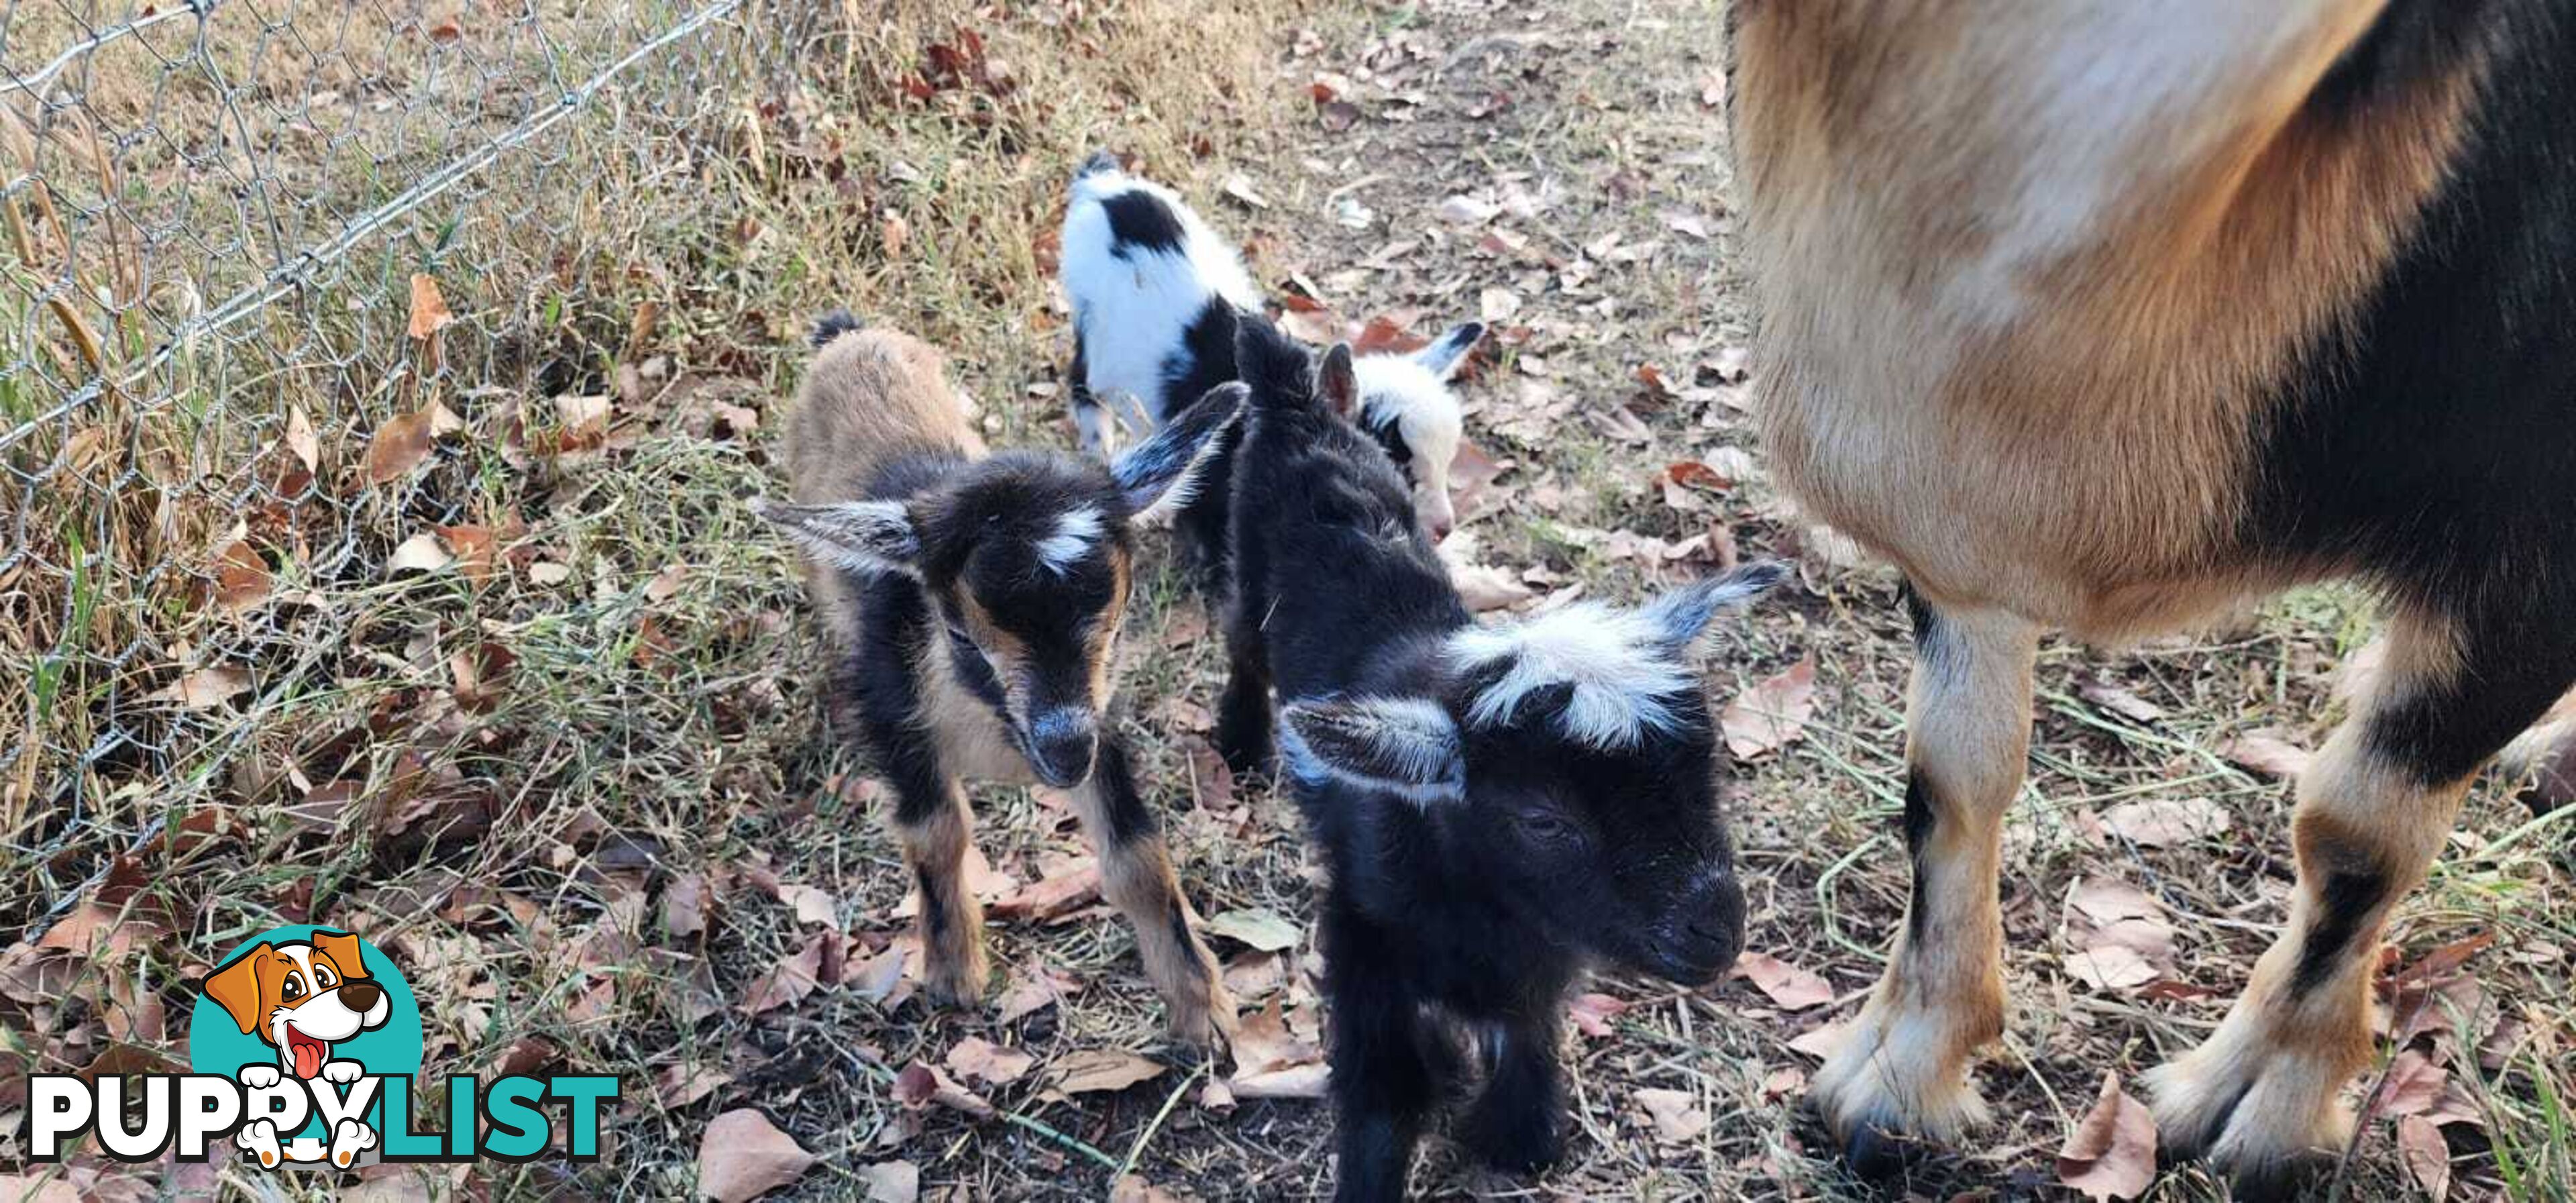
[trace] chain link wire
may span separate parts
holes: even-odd
[[[370,435],[434,397],[471,399],[536,388],[540,343],[560,314],[527,299],[577,289],[599,217],[626,189],[690,187],[682,146],[707,146],[762,87],[783,81],[816,7],[770,12],[763,0],[0,0],[0,529],[0,856],[39,875],[1,883],[0,927],[37,931],[118,853],[153,836],[191,801],[219,796],[238,749],[261,738],[263,714],[339,689],[366,606],[319,603],[376,587],[394,531],[469,519],[431,473],[370,485],[360,461]],[[432,343],[410,337],[408,281],[417,272],[447,284],[456,318]],[[263,595],[255,608],[227,605],[249,582]]]

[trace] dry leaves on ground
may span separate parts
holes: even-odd
[[[1242,1017],[1229,1043],[1236,1067],[1227,1087],[1234,1098],[1321,1098],[1329,1082],[1329,1071],[1320,1046],[1291,1032],[1280,999],[1273,997],[1262,1010]]]
[[[2143,848],[2167,848],[2222,834],[2231,826],[2228,811],[2205,796],[2175,799],[2153,799],[2121,804],[2102,814],[2103,828],[2111,834]]]
[[[2266,728],[2245,732],[2231,739],[2220,747],[2220,754],[2229,761],[2274,779],[2294,780],[2304,772],[2313,754],[2292,742],[2287,733],[2276,729]]]
[[[1578,1031],[1589,1037],[1604,1038],[1613,1034],[1612,1021],[1630,1008],[1631,1004],[1606,994],[1584,993],[1576,996],[1568,1003],[1568,1017]]]
[[[1301,930],[1294,922],[1265,907],[1226,911],[1205,922],[1204,930],[1210,935],[1227,937],[1262,952],[1279,952],[1294,947],[1300,938]]]
[[[818,1160],[756,1109],[743,1108],[718,1115],[706,1128],[698,1153],[699,1190],[702,1196],[723,1203],[741,1203],[797,1181]]]
[[[2067,975],[2104,993],[2134,992],[2166,976],[2173,964],[2175,934],[2160,902],[2135,887],[2112,878],[2097,876],[2081,878],[2070,888],[2065,909],[2064,938],[2069,951],[2062,958]]]
[[[2152,1183],[2156,1174],[2157,1131],[2149,1108],[2121,1090],[2117,1073],[2106,1073],[2097,1103],[2069,1135],[2056,1161],[2060,1183],[2095,1201],[2139,1197]]]
[[[1786,1010],[1801,1010],[1831,1002],[1836,995],[1829,981],[1817,973],[1792,966],[1767,953],[1747,952],[1740,956],[1731,974],[1748,980],[1776,1005]]]
[[[997,1109],[988,1101],[949,1078],[937,1068],[921,1061],[913,1061],[897,1075],[892,1095],[899,1104],[909,1109],[918,1110],[934,1105],[953,1109],[977,1119],[989,1119],[998,1114]]]
[[[854,1172],[859,1181],[865,1185],[870,1203],[915,1203],[920,1193],[920,1168],[913,1162],[898,1160],[861,1166]]]
[[[1167,1068],[1161,1063],[1135,1053],[1118,1050],[1088,1050],[1073,1053],[1058,1059],[1051,1067],[1054,1091],[1064,1095],[1117,1091],[1161,1075]]]
[[[1708,1130],[1712,1121],[1708,1113],[1697,1105],[1697,1097],[1690,1092],[1658,1088],[1641,1088],[1635,1092],[1636,1100],[1648,1116],[1658,1139],[1670,1144],[1686,1144],[1696,1140]]]
[[[1802,737],[1805,724],[1813,713],[1815,662],[1811,653],[1787,670],[1753,686],[1727,706],[1720,716],[1720,727],[1730,751],[1740,760],[1763,757]]]
[[[1004,1048],[978,1037],[970,1036],[960,1041],[945,1057],[946,1065],[962,1078],[995,1086],[1005,1085],[1023,1076],[1034,1065],[1034,1058],[1025,1052]]]

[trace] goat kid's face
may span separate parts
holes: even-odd
[[[1203,484],[1220,432],[1239,419],[1245,392],[1238,386],[1213,391],[1107,469],[1051,453],[1005,452],[968,465],[935,487],[906,499],[795,506],[755,501],[756,512],[779,525],[822,564],[863,575],[900,574],[919,581],[939,622],[927,654],[948,656],[960,683],[998,716],[1041,783],[1061,789],[1080,785],[1092,769],[1101,714],[1111,695],[1110,668],[1132,580],[1132,524],[1156,519],[1186,503]]]
[[[1349,398],[1325,398],[1367,430],[1407,475],[1419,519],[1435,542],[1446,538],[1457,525],[1449,473],[1463,440],[1463,410],[1450,385],[1486,328],[1472,321],[1452,327],[1431,343],[1410,353],[1357,355],[1352,361]]]
[[[1690,985],[1713,980],[1731,966],[1743,943],[1744,902],[1717,797],[1727,767],[1702,695],[1698,662],[1716,613],[1768,590],[1784,571],[1764,563],[1677,590],[1639,610],[1574,607],[1513,627],[1464,629],[1449,639],[1441,678],[1415,697],[1345,697],[1292,704],[1281,715],[1283,764],[1305,787],[1360,791],[1372,809],[1362,824],[1388,873],[1430,872],[1506,912],[1514,926],[1570,950]]]

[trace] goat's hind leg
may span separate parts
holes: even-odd
[[[2453,825],[2462,797],[2480,767],[2576,680],[2576,636],[2528,619],[2529,612],[2566,613],[2525,599],[2508,614],[2464,621],[2419,611],[2399,613],[2390,623],[2382,669],[2300,780],[2292,833],[2299,877],[2286,930],[2255,966],[2249,985],[2216,1031],[2193,1051],[2153,1072],[2148,1082],[2167,1149],[2208,1157],[2233,1172],[2239,1198],[2288,1197],[2321,1151],[2342,1146],[2352,1123],[2336,1096],[2345,1083],[2372,1060],[2371,985],[2384,923],[2397,901],[2422,880]]]
[[[2024,619],[1996,610],[1941,609],[1912,597],[1917,648],[1908,708],[1908,781],[1902,831],[1912,868],[1912,900],[1886,969],[1842,1047],[1819,1069],[1811,1097],[1856,1171],[1869,1178],[1887,1177],[1901,1170],[1915,1140],[1952,1143],[1987,1113],[1968,1075],[1974,1053],[2001,1034],[2004,1020],[1999,867],[2003,818],[2023,778],[2036,628]]]
[[[1162,837],[1160,820],[1136,787],[1127,751],[1118,739],[1103,737],[1092,775],[1076,793],[1078,814],[1101,859],[1103,892],[1133,927],[1146,973],[1167,1002],[1169,1028],[1177,1038],[1204,1047],[1234,1028],[1233,1004],[1222,986],[1215,958],[1195,932],[1196,918],[1180,888]]]

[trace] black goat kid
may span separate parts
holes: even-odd
[[[816,330],[820,350],[802,388],[784,447],[796,504],[752,503],[810,553],[809,591],[833,646],[829,696],[837,727],[858,740],[895,794],[893,823],[920,891],[918,924],[931,992],[957,1002],[978,1000],[988,979],[979,905],[960,879],[971,819],[959,775],[1068,788],[1101,861],[1103,892],[1133,925],[1146,971],[1165,997],[1174,1034],[1201,1043],[1234,1018],[1211,956],[1197,936],[1161,839],[1159,818],[1138,792],[1123,743],[1100,717],[1110,698],[1109,668],[1132,577],[1131,524],[1186,503],[1205,475],[1219,436],[1239,420],[1240,392],[1214,397],[1178,416],[1108,469],[1068,455],[1023,451],[986,455],[932,348],[899,332],[857,330],[855,320],[835,314]]]
[[[1391,461],[1345,418],[1356,395],[1348,347],[1335,347],[1311,373],[1303,352],[1247,336],[1238,350],[1250,396],[1230,483],[1235,587],[1226,618],[1232,671],[1219,736],[1230,761],[1249,769],[1270,760],[1272,687],[1276,686],[1281,765],[1330,872],[1322,913],[1342,1200],[1399,1199],[1421,1123],[1461,1068],[1458,1028],[1475,1034],[1489,1078],[1459,1127],[1460,1140],[1486,1163],[1519,1171],[1550,1164],[1562,1154],[1558,1021],[1565,992],[1585,963],[1604,960],[1686,984],[1714,980],[1739,951],[1744,907],[1717,798],[1728,764],[1714,736],[1695,661],[1718,611],[1757,596],[1783,575],[1776,565],[1754,565],[1673,591],[1639,610],[1579,604],[1511,627],[1478,627],[1452,587]]]

